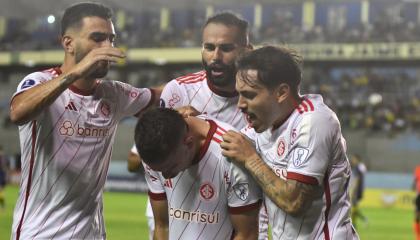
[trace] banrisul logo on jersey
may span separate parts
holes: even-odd
[[[170,207],[169,212],[169,216],[179,220],[184,220],[184,221],[200,223],[211,224],[215,224],[219,222],[219,212],[217,211],[213,213],[207,213],[199,211],[189,211],[181,209]]]
[[[88,137],[105,137],[109,135],[109,128],[88,127],[80,126],[79,124],[75,124],[71,121],[70,120],[66,120],[62,122],[62,123],[59,127],[59,133],[64,136]]]

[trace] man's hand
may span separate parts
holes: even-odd
[[[116,62],[121,59],[125,58],[125,54],[121,49],[113,47],[103,47],[99,48],[95,48],[90,51],[85,57],[70,70],[70,72],[74,77],[76,79],[83,78],[88,76],[98,68],[105,64],[109,64],[109,62]]]
[[[200,112],[190,105],[186,106],[185,106],[175,109],[185,118],[191,116],[196,116],[201,114]]]
[[[220,144],[221,148],[223,149],[222,154],[227,157],[231,159],[239,164],[244,165],[250,159],[255,159],[259,157],[252,143],[248,140],[246,136],[240,133],[230,130],[222,136],[223,140]]]

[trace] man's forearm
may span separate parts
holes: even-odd
[[[245,168],[251,173],[265,193],[278,207],[293,215],[300,214],[307,205],[306,192],[308,192],[306,189],[307,186],[301,185],[297,182],[292,180],[288,181],[284,180],[277,176],[267,164],[257,155],[246,161]]]
[[[22,93],[17,95],[12,101],[10,109],[10,117],[11,121],[19,125],[24,124],[32,120],[42,111],[58,98],[58,96],[66,89],[77,79],[72,75],[70,74],[57,77],[57,78],[42,84],[40,84]]]

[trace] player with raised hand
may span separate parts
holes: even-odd
[[[105,239],[106,235],[103,215],[102,194],[112,153],[112,146],[117,125],[123,117],[136,115],[148,107],[158,102],[153,90],[145,88],[136,88],[118,81],[104,80],[111,63],[125,57],[123,52],[114,46],[116,35],[112,19],[112,11],[103,5],[95,3],[78,3],[66,9],[62,19],[62,31],[61,42],[64,49],[64,61],[61,66],[43,71],[31,73],[22,80],[11,100],[10,113],[11,120],[19,125],[20,145],[22,153],[22,173],[20,194],[15,207],[11,239]]]

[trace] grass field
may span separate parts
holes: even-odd
[[[120,193],[113,193],[107,192],[104,197],[105,213],[105,219],[108,239],[125,240],[140,240],[147,239],[147,223],[144,214],[145,212],[146,194]],[[411,228],[413,216],[412,210],[389,208],[385,209],[379,208],[362,208],[363,213],[368,217],[369,221],[367,226],[360,225],[358,231],[361,239],[365,240],[410,240],[414,239]],[[10,232],[12,221],[12,214],[18,191],[17,187],[12,186],[8,186],[5,191],[6,199],[6,208],[4,211],[0,210],[0,240],[10,239]]]

